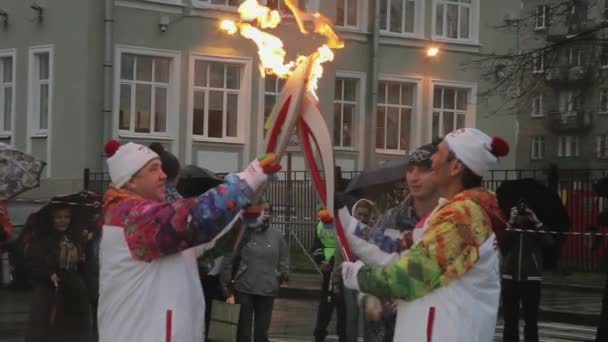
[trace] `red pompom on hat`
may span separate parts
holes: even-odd
[[[104,147],[104,150],[107,157],[112,157],[120,147],[121,145],[119,141],[112,139],[107,142]]]
[[[499,137],[495,136],[497,137],[493,137],[491,144],[491,152],[494,156],[498,157],[502,157],[506,156],[509,152],[510,151],[510,147],[508,143],[503,139]]]

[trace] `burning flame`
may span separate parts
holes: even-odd
[[[281,20],[279,12],[259,4],[257,0],[246,0],[239,6],[240,21],[224,20],[220,23],[220,29],[232,35],[238,33],[244,37],[253,41],[257,46],[261,63],[260,68],[262,75],[269,74],[275,74],[282,79],[290,76],[298,65],[306,60],[306,56],[297,56],[295,60],[286,62],[285,60],[287,53],[280,38],[263,30],[276,28],[280,24]],[[294,16],[301,32],[305,34],[311,33],[305,26],[305,22],[310,21],[313,25],[313,32],[326,37],[326,43],[319,47],[313,54],[313,63],[307,89],[315,96],[319,78],[323,75],[323,63],[334,60],[334,49],[344,48],[344,43],[337,34],[333,27],[333,23],[326,17],[318,13],[310,13],[302,11],[290,0],[283,0]]]

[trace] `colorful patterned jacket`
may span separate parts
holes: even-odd
[[[112,188],[107,191],[104,197],[104,225],[124,227],[125,237],[133,257],[138,260],[151,261],[165,255],[169,255],[210,241],[230,222],[243,206],[248,204],[253,193],[247,184],[235,175],[229,175],[225,183],[209,191],[196,198],[180,199],[170,202],[158,202],[144,199],[124,190]]]
[[[484,342],[493,339],[500,295],[500,281],[498,253],[493,244],[496,240],[493,229],[503,229],[504,221],[494,195],[483,189],[470,189],[462,192],[450,200],[440,200],[438,206],[424,222],[421,237],[414,236],[415,243],[410,249],[399,254],[384,252],[376,246],[365,245],[361,236],[367,228],[340,214],[340,218],[349,232],[349,244],[357,246],[375,259],[381,267],[363,266],[358,273],[358,280],[361,291],[382,297],[399,298],[397,320],[394,341],[433,341]]]
[[[493,226],[504,225],[505,221],[499,209],[494,195],[484,189],[470,189],[462,192],[449,201],[443,201],[430,216],[427,222],[428,227],[420,241],[410,248],[409,252],[388,266],[380,268],[363,267],[357,276],[362,291],[384,297],[411,300],[421,297],[439,287],[444,286],[465,273],[479,258],[479,246],[484,243],[493,232]],[[377,241],[384,250],[395,248],[388,238]],[[365,237],[366,225],[359,224],[355,230],[355,235]]]
[[[200,245],[218,245],[230,233],[240,209],[249,204],[253,194],[252,189],[236,175],[229,175],[224,183],[195,198],[176,200],[170,203],[150,201],[120,189],[109,189],[104,198],[104,222],[100,247],[100,293],[98,315],[100,342],[128,342],[132,341],[171,342],[193,342],[203,340],[205,306],[197,264],[197,257],[200,253]]]

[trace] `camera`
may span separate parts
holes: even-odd
[[[527,204],[524,200],[520,200],[517,205],[517,212],[519,216],[526,216],[527,214],[527,208],[528,208]]]

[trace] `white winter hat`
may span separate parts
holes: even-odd
[[[107,160],[111,181],[114,186],[119,188],[123,186],[140,170],[149,162],[154,159],[160,157],[153,151],[145,146],[131,142],[121,146],[112,153],[108,153],[110,156]]]
[[[455,154],[456,158],[466,165],[472,171],[477,175],[481,176],[490,169],[493,164],[497,163],[498,158],[507,155],[509,151],[509,146],[507,142],[499,137],[490,138],[488,135],[477,129],[471,128],[462,128],[454,131],[445,136],[444,140],[451,151]]]

